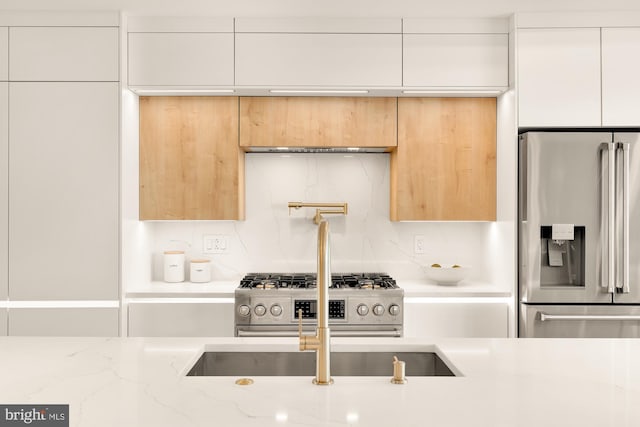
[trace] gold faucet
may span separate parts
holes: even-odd
[[[348,209],[348,203],[319,203],[297,202],[289,202],[288,205],[290,215],[292,209],[299,209],[303,207],[307,207],[316,208],[316,212],[314,218],[314,223],[319,225],[322,219],[322,215],[327,214],[340,214],[347,215]]]
[[[330,331],[328,323],[328,307],[329,303],[328,292],[331,280],[330,261],[329,232],[329,224],[325,219],[320,216],[318,231],[317,266],[317,276],[316,280],[317,296],[317,313],[318,321],[315,335],[309,336],[303,335],[302,330],[302,310],[298,310],[299,324],[299,347],[300,351],[316,351],[316,375],[312,383],[319,385],[328,385],[333,383],[330,373]]]

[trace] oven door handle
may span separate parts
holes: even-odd
[[[338,330],[331,330],[331,336],[334,337],[401,337],[402,335],[401,330],[370,331],[356,330],[352,331]],[[297,331],[256,331],[237,329],[237,337],[297,337],[298,335]]]
[[[541,312],[540,315],[540,321],[563,320],[577,320],[610,321],[640,321],[640,315],[576,315],[548,314]]]

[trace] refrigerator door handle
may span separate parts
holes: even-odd
[[[577,320],[610,321],[640,321],[640,315],[574,315],[552,314],[547,314],[540,311],[540,321],[565,320]]]
[[[607,293],[614,293],[615,289],[615,261],[614,257],[615,243],[614,234],[615,236],[615,153],[616,145],[612,142],[607,142],[600,145],[601,153],[607,152],[606,161],[604,155],[601,156],[602,162],[602,183],[601,190],[604,194],[605,189],[608,191],[606,200],[603,199],[602,215],[607,234],[606,244],[602,245],[603,251],[602,257],[603,263],[601,270],[601,286],[607,289]],[[606,174],[604,172],[606,167]]]
[[[629,293],[630,289],[629,284],[629,211],[630,207],[629,200],[629,153],[630,147],[629,143],[618,142],[617,145],[620,153],[622,153],[622,173],[621,177],[622,185],[622,216],[621,255],[622,268],[621,275],[621,283],[617,283],[617,288],[621,289],[622,293]]]

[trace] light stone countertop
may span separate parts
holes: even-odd
[[[235,289],[239,286],[240,279],[225,281],[213,281],[209,283],[194,283],[188,282],[176,283],[154,282],[150,284],[127,290],[126,298],[192,298],[196,297],[213,298],[233,298]],[[426,279],[396,279],[397,284],[405,290],[405,297],[507,297],[512,296],[510,292],[491,284],[464,280],[454,286],[444,286],[435,284]]]
[[[234,385],[235,377],[185,377],[186,371],[205,348],[230,351],[297,351],[297,338],[64,338],[0,337],[0,404],[70,404],[70,426],[98,427],[103,426],[322,426],[497,426],[549,427],[558,426],[615,427],[640,425],[640,339],[459,339],[430,341],[418,339],[332,339],[333,351],[402,351],[435,350],[463,376],[457,377],[410,377],[406,385],[392,385],[387,377],[336,377],[332,386],[314,386],[310,377],[254,377],[255,383],[249,386]]]

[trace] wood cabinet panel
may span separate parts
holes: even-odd
[[[244,154],[238,146],[238,97],[140,97],[140,220],[235,220],[244,218]]]
[[[392,221],[411,220],[496,220],[496,98],[400,98],[398,102],[398,146],[391,156],[391,200],[390,215]]]
[[[240,101],[240,146],[245,147],[273,147],[277,146],[300,147],[392,147],[397,145],[397,98],[333,97],[242,97]]]

